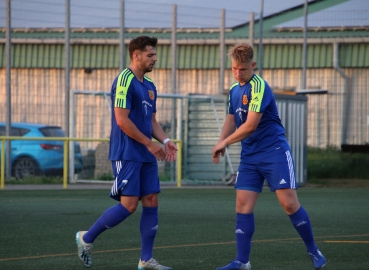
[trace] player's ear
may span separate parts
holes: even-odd
[[[256,62],[253,61],[252,64],[252,69],[255,69],[256,65]]]

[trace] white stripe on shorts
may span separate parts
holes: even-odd
[[[290,151],[286,151],[285,153],[287,158],[289,170],[290,178],[290,188],[292,189],[296,189],[296,181],[294,172],[293,161]]]
[[[117,189],[118,183],[118,175],[115,179],[115,180],[111,189],[111,194],[114,196],[118,194],[118,187]],[[116,168],[116,174],[117,176],[122,168],[122,164],[121,161],[117,161],[115,162]]]

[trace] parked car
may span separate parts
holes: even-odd
[[[64,141],[38,140],[11,140],[11,169],[12,175],[19,179],[26,177],[31,177],[39,175],[63,175]],[[35,137],[66,137],[65,133],[61,127],[57,126],[20,122],[22,123],[12,123],[10,132],[10,136]],[[75,167],[75,173],[79,173],[83,168],[82,156],[80,146],[77,142],[74,143]],[[0,121],[0,136],[5,136],[6,128],[6,123]],[[0,152],[1,150],[1,143],[0,145]]]

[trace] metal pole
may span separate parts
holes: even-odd
[[[262,76],[263,62],[263,25],[263,12],[264,0],[260,0],[260,10],[259,29],[259,36],[260,34],[259,41],[259,45],[258,58],[259,76],[263,77]]]
[[[120,32],[119,36],[120,40],[119,46],[120,44],[120,71],[122,71],[124,69],[125,65],[125,51],[124,36],[125,32],[124,23],[125,18],[124,9],[124,0],[121,1],[120,10]]]
[[[65,119],[66,123],[65,124],[66,133],[67,137],[71,137],[72,135],[70,131],[74,129],[69,126],[74,122],[70,121],[70,117],[74,117],[71,112],[70,103],[70,0],[66,0],[65,3],[66,16],[65,17],[65,75]],[[73,143],[72,141],[69,142],[69,162],[63,164],[68,167],[63,171],[69,172],[69,180],[71,183],[74,179],[74,152]],[[68,144],[63,144],[67,146]],[[69,166],[69,171],[68,169]]]
[[[177,43],[176,37],[177,27],[177,6],[175,3],[172,7],[172,24],[171,43],[171,49],[172,65],[171,69],[172,89],[172,94],[176,94],[176,69],[177,63],[176,59]]]
[[[348,115],[350,108],[349,106],[351,101],[350,89],[350,85],[349,83],[350,79],[348,75],[343,71],[339,64],[339,44],[334,42],[333,47],[333,65],[334,67],[339,73],[344,80],[343,93],[342,99],[341,122],[342,120],[341,135],[341,141],[340,143],[341,145],[346,143],[347,133],[347,129],[348,131],[349,124],[348,119],[349,121]]]
[[[172,10],[172,26],[171,41],[172,65],[171,69],[172,89],[172,94],[176,94],[177,90],[176,79],[177,57],[177,38],[176,34],[177,30],[177,5],[173,3]],[[171,135],[172,139],[176,139],[176,102],[177,102],[175,98],[173,98],[172,101],[172,106],[171,127]],[[176,175],[175,174],[175,164],[171,162],[171,179],[175,179]],[[177,181],[179,180],[178,178]]]
[[[7,0],[6,3],[6,101],[6,136],[10,136],[11,124],[11,63],[11,6],[11,0]],[[6,139],[6,153],[5,157],[6,163],[5,167],[6,177],[6,182],[10,181],[11,173],[11,157],[10,153],[11,149],[11,141]]]
[[[253,12],[250,13],[249,31],[249,42],[252,47],[254,47],[254,27],[255,13]]]
[[[301,89],[306,89],[306,74],[307,56],[307,25],[308,7],[308,0],[305,0],[304,9],[304,19],[303,36],[303,40],[304,40],[303,44],[303,48],[302,67],[302,74]]]
[[[224,84],[225,64],[225,9],[221,9],[221,11],[220,18],[221,16],[220,25],[220,54],[219,52],[220,58],[219,78],[219,94],[221,94],[222,95],[224,91]]]

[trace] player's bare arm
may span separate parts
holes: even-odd
[[[218,141],[218,143],[221,142],[235,131],[236,127],[236,123],[235,122],[234,117],[232,114],[228,114],[223,125],[220,137]],[[213,161],[216,165],[218,163],[220,156],[224,156],[225,150],[225,148],[223,148],[216,152],[216,156],[215,157],[213,153]]]
[[[115,117],[116,117],[117,124],[128,136],[142,144],[146,146],[151,153],[158,159],[156,160],[163,161],[165,158],[165,154],[164,150],[141,132],[139,130],[134,123],[130,120],[128,116],[129,116],[130,110],[121,108],[114,108]]]
[[[222,130],[219,141],[222,141],[230,135],[236,130],[236,125],[235,121],[234,116],[233,114],[228,114],[223,125]]]
[[[160,125],[156,120],[156,116],[155,112],[152,116],[152,126],[153,132],[152,130],[152,135],[157,141],[162,142],[167,138],[167,136]],[[169,162],[174,162],[172,161],[176,160],[176,156],[178,149],[177,150],[176,144],[171,141],[169,141],[165,143],[165,160]]]
[[[259,125],[261,117],[262,117],[263,113],[254,112],[249,110],[246,122],[241,125],[237,130],[225,139],[223,140],[226,144],[226,146],[243,140],[244,139],[248,137],[256,130],[258,125]]]
[[[214,147],[212,152],[213,160],[214,163],[218,163],[219,157],[220,152],[226,147],[231,144],[241,141],[246,138],[250,136],[256,129],[258,125],[263,114],[255,112],[250,111],[249,110],[248,115],[246,122],[241,125],[236,131],[227,137],[223,140],[218,142]]]

